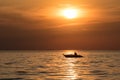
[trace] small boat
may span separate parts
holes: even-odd
[[[63,54],[63,55],[68,58],[75,58],[84,57],[82,55],[78,55],[76,52],[73,54],[65,54],[67,55]]]

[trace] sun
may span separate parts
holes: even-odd
[[[66,18],[71,19],[79,17],[78,16],[78,10],[77,9],[69,8],[65,8],[67,9],[63,9],[61,13],[62,13],[62,17],[63,16]]]

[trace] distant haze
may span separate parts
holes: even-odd
[[[27,50],[34,50],[39,49],[37,50],[50,49],[112,49],[120,49],[120,1],[118,0],[75,0],[71,1],[67,0],[0,0],[0,49],[3,50]],[[84,11],[86,13],[83,13],[84,15],[76,19],[71,20],[65,19],[62,17],[58,15],[59,8],[60,9],[62,9],[66,7],[71,7],[71,6]]]

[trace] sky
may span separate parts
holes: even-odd
[[[31,50],[35,50],[56,49],[86,49],[84,50],[91,49],[107,49],[105,50],[111,49],[109,50],[116,49],[120,49],[120,1],[118,0],[0,0],[0,49],[3,50]],[[72,7],[79,10],[79,15],[77,18],[73,19],[68,19],[64,17],[63,16],[60,11],[65,9],[66,8],[70,8]]]

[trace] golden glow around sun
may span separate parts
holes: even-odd
[[[78,10],[77,9],[69,8],[65,8],[67,9],[63,9],[62,12],[61,12],[64,17],[70,19],[77,18],[78,16]]]

